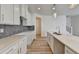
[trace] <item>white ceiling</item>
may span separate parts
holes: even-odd
[[[53,4],[31,4],[27,5],[29,6],[29,11],[33,13],[35,13],[47,15],[53,15],[53,14],[55,11],[53,9],[52,11]],[[70,9],[68,4],[56,4],[55,6],[56,8],[56,13],[59,15],[63,15],[61,14],[68,15],[79,15],[79,6],[78,4],[75,8],[71,9]],[[36,9],[38,8],[42,8],[40,10]]]

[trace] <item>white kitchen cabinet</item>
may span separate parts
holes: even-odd
[[[19,54],[23,54],[27,53],[27,37],[23,35],[24,37],[20,39],[19,44]]]
[[[65,46],[65,54],[76,54],[76,52],[69,48],[70,47]]]
[[[53,53],[56,54],[64,54],[65,52],[65,45],[60,42],[60,41],[55,38],[54,39],[54,49]]]
[[[26,45],[27,41],[26,40],[28,39],[24,38],[22,40],[21,38],[20,45],[20,54],[24,54],[27,53],[27,43]]]
[[[22,38],[24,39],[23,42],[22,50],[23,54],[27,53],[27,38],[26,37]]]
[[[11,4],[1,4],[1,24],[8,24],[12,25],[13,23],[13,5]]]
[[[21,7],[21,16],[26,17],[26,7],[25,6],[27,5],[22,4]]]
[[[29,26],[32,25],[32,16],[28,8],[28,5],[21,5],[21,14],[26,20],[23,21],[23,25],[25,26]]]
[[[1,4],[0,6],[0,25],[1,23]]]
[[[25,10],[26,13],[25,14],[26,18],[28,18],[28,13],[29,9],[28,11],[28,5],[26,5],[25,8],[26,12]]]
[[[53,36],[49,33],[47,33],[47,41],[53,53],[54,49],[54,40]]]
[[[47,41],[51,49],[54,54],[63,54],[64,52],[64,44],[63,44],[54,37],[51,35],[53,34],[47,33]]]
[[[22,37],[24,38],[19,39],[19,42],[15,42],[17,43],[11,45],[8,47],[6,47],[0,51],[0,54],[23,54],[27,53],[27,41],[26,37]]]
[[[14,6],[14,25],[20,25],[20,5],[16,4]]]
[[[27,45],[30,46],[31,46],[32,43],[35,38],[34,39],[35,35],[34,31],[30,31],[26,33],[27,37]]]
[[[27,10],[26,9],[26,5],[22,5],[24,4],[20,5],[20,15],[24,18],[23,21],[23,26],[26,26],[27,22],[26,14]]]
[[[27,45],[30,46],[35,38],[35,34],[34,31],[23,32],[23,33],[20,33],[16,35],[22,35],[26,37],[26,42],[25,42]],[[27,43],[26,42],[27,42]]]
[[[32,17],[31,13],[28,12],[28,15],[25,17],[27,17],[25,21],[23,22],[25,22],[24,25],[25,26],[29,26],[33,25],[32,22]]]
[[[14,44],[8,47],[6,47],[0,51],[0,54],[18,54],[18,44]]]
[[[32,25],[32,16],[30,12],[28,12],[27,19],[27,24],[25,25]]]

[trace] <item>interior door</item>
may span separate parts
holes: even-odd
[[[36,37],[37,35],[41,36],[41,17],[36,17]]]

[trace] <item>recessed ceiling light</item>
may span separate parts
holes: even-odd
[[[55,10],[55,8],[52,8],[52,10]]]
[[[39,10],[42,8],[37,8]]]

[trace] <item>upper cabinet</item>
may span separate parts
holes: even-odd
[[[23,24],[24,26],[28,26],[32,25],[31,20],[31,13],[29,11],[28,5],[21,5],[21,17],[22,15],[25,19],[24,21],[23,19]]]
[[[32,25],[32,18],[31,20],[32,16],[31,14],[28,10],[27,21],[27,25]]]
[[[27,4],[21,4],[23,5],[16,4],[12,5],[14,4],[1,4],[0,7],[0,24],[4,24],[13,25],[20,25],[20,16],[24,17],[23,18],[23,24],[24,26],[28,26],[32,25],[32,16],[30,12]]]
[[[20,5],[16,4],[14,6],[14,13],[13,11],[14,15],[14,24],[16,25],[20,25]]]
[[[13,25],[13,5],[12,4],[8,5],[10,4],[1,4],[1,22],[0,23],[3,24],[8,24]]]
[[[21,4],[21,16],[26,17],[26,10],[25,6],[27,6],[23,4],[22,6]]]
[[[4,24],[13,25],[20,25],[20,8],[19,4],[13,4],[15,5],[11,4],[1,4],[0,6],[0,10],[1,12],[0,13],[1,17],[0,15],[1,20],[0,18],[0,24]]]

